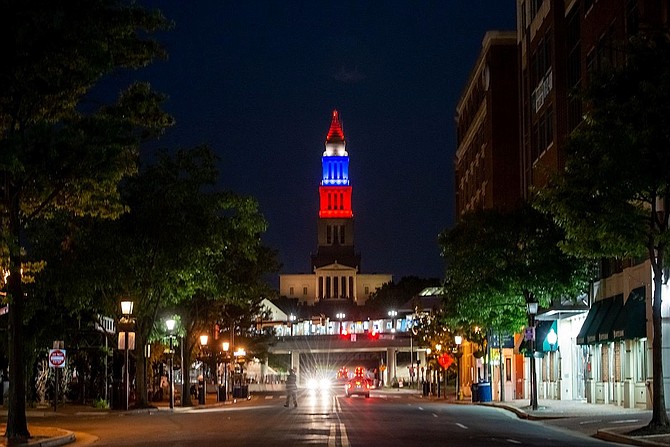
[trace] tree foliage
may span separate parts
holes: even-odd
[[[667,266],[666,251],[670,235],[667,222],[670,217],[670,94],[670,43],[667,34],[634,37],[627,48],[627,63],[621,67],[612,67],[595,75],[583,93],[588,109],[585,120],[570,137],[566,150],[566,166],[549,187],[540,193],[539,207],[552,213],[555,220],[566,232],[565,250],[594,258],[629,258],[647,256],[654,274],[653,319],[653,411],[650,429],[670,430],[664,399],[661,342],[661,292]]]
[[[159,108],[163,98],[144,84],[131,85],[122,92],[114,104],[85,109],[80,107],[85,96],[100,79],[116,70],[138,68],[165,54],[150,34],[169,25],[161,15],[118,0],[20,0],[9,0],[0,4],[0,27],[3,31],[2,45],[3,63],[0,67],[0,170],[3,180],[0,189],[1,243],[9,276],[7,283],[7,299],[10,304],[9,327],[10,386],[6,437],[13,439],[29,437],[25,413],[24,300],[21,269],[24,250],[23,232],[34,219],[50,217],[59,210],[71,216],[92,216],[115,217],[123,210],[117,188],[119,180],[134,172],[139,141],[160,134],[173,120]]]
[[[456,226],[439,234],[439,241],[446,264],[445,285],[445,307],[447,322],[450,327],[482,327],[510,333],[518,332],[526,320],[526,303],[536,301],[545,307],[555,300],[572,299],[585,292],[590,276],[589,263],[561,251],[558,246],[563,236],[556,226],[542,214],[527,206],[517,211],[508,213],[492,210],[477,211],[463,216]]]

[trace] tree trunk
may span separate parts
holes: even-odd
[[[144,408],[148,407],[146,376],[146,355],[144,347],[146,338],[141,330],[137,326],[135,350],[135,372],[136,378],[135,382],[136,388],[136,408]]]
[[[661,308],[662,296],[664,249],[659,246],[656,251],[656,260],[652,259],[652,265],[654,277],[654,291],[652,301],[652,315],[653,331],[652,354],[652,418],[648,426],[653,429],[668,429],[670,426],[670,422],[667,415],[664,395],[662,353],[662,329]]]
[[[9,314],[8,340],[9,344],[9,380],[8,413],[5,437],[12,440],[28,438],[30,434],[27,427],[26,410],[26,373],[24,334],[24,315],[25,301],[23,295],[21,275],[21,254],[19,204],[19,194],[13,191],[12,200],[9,206],[9,229],[11,240],[9,244],[9,251],[10,275],[8,280]]]
[[[182,360],[181,368],[182,372],[182,378],[183,386],[181,400],[182,406],[189,406],[193,405],[190,392],[190,375],[191,355],[193,344],[189,343],[190,338],[188,332],[185,337],[181,339]]]

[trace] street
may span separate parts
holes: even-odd
[[[391,447],[412,445],[435,446],[451,445],[472,447],[512,445],[535,446],[599,446],[612,445],[577,432],[539,422],[518,419],[513,413],[502,409],[485,406],[450,404],[417,398],[415,395],[373,392],[371,398],[357,397],[345,398],[341,393],[320,395],[300,393],[299,408],[284,408],[282,395],[259,396],[232,404],[187,409],[171,412],[165,409],[122,413],[115,412],[98,414],[84,412],[74,415],[61,415],[30,419],[30,425],[56,426],[75,431],[78,441],[70,445],[122,446],[202,446],[220,444],[266,447],[277,445],[291,446],[314,445],[333,447],[382,445]]]

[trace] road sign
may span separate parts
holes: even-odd
[[[51,349],[48,356],[49,362],[49,367],[60,368],[64,368],[66,361],[66,351],[63,349]]]

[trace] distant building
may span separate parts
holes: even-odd
[[[372,293],[385,283],[392,282],[392,274],[360,274],[360,253],[356,253],[354,245],[354,219],[352,207],[352,188],[349,177],[349,159],[343,129],[338,112],[334,109],[322,157],[322,178],[319,188],[319,214],[317,224],[317,252],[310,257],[311,272],[299,274],[280,274],[280,295],[289,298],[297,299],[300,304],[319,307],[322,313],[328,313],[328,308],[337,312],[338,306],[363,305]]]
[[[457,146],[455,160],[456,210],[457,219],[467,212],[484,209],[496,209],[502,211],[509,211],[520,206],[522,195],[520,178],[518,105],[519,99],[516,31],[490,31],[485,34],[478,59],[456,107]]]

